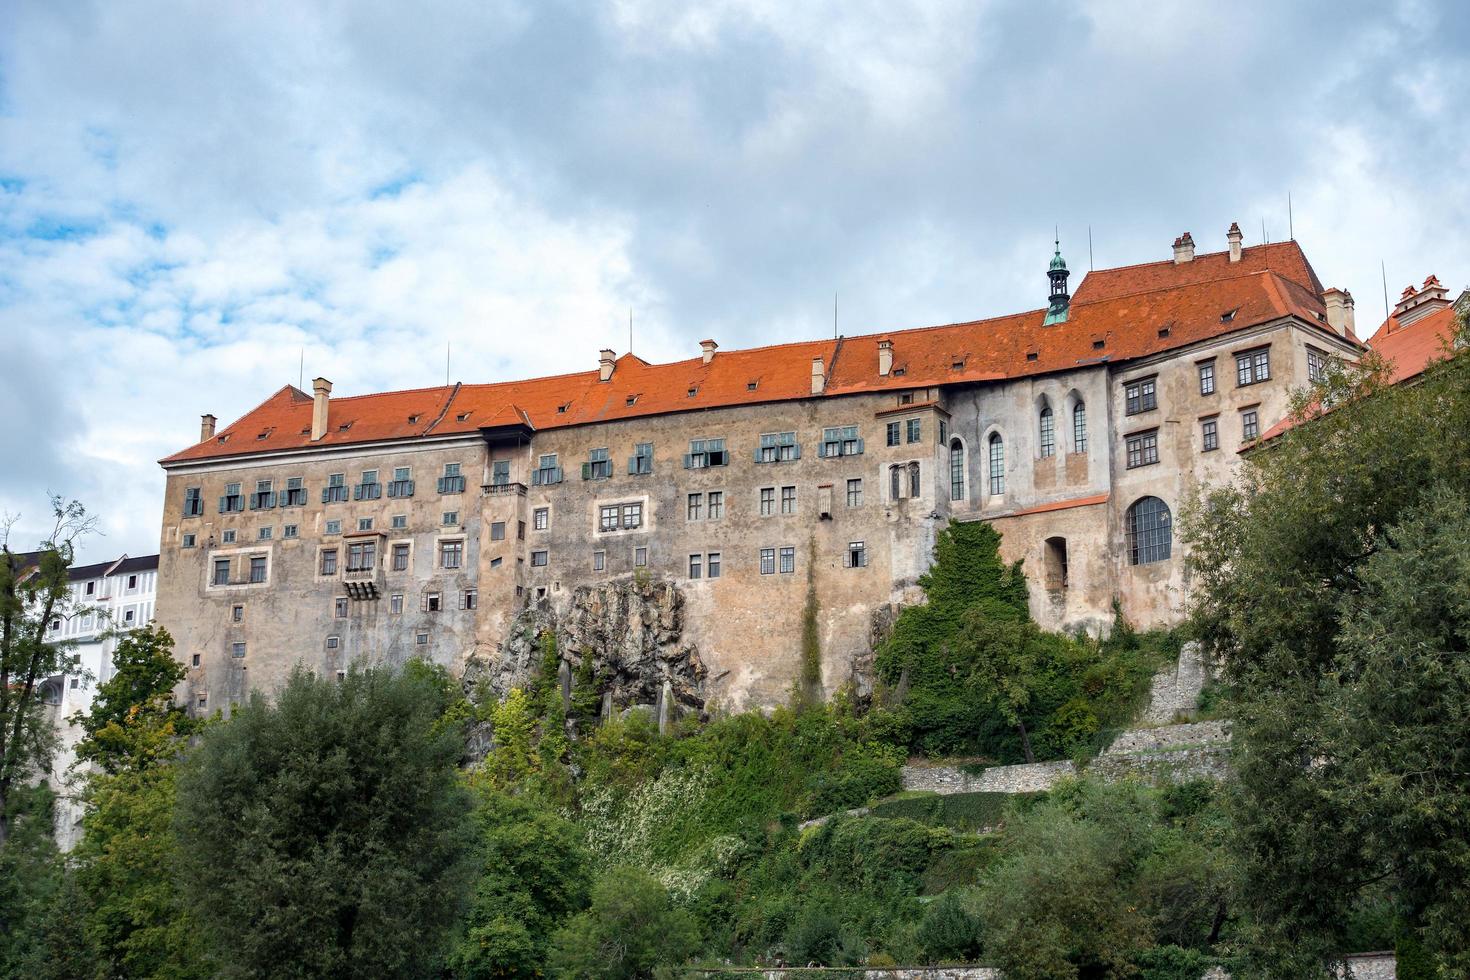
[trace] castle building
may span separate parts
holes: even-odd
[[[1135,625],[1177,622],[1190,589],[1174,521],[1192,492],[1230,479],[1241,448],[1287,416],[1289,398],[1331,359],[1359,356],[1351,295],[1324,287],[1295,241],[1247,247],[1233,224],[1221,252],[1200,255],[1186,232],[1165,261],[1089,272],[1074,291],[1059,246],[1047,272],[1051,289],[1044,309],[972,322],[726,352],[707,339],[696,357],[664,365],[603,349],[596,370],[522,381],[338,397],[320,377],[309,394],[288,385],[224,430],[204,415],[199,442],[161,461],[167,475],[157,611],[190,669],[186,694],[196,711],[237,703],[250,688],[278,686],[296,663],[331,676],[352,662],[381,663],[421,656],[456,669],[514,675],[536,630],[575,629],[631,660],[654,652],[655,672],[698,663],[679,696],[736,710],[784,701],[801,672],[802,634],[815,626],[825,690],[865,681],[874,635],[901,604],[914,601],[937,534],[949,521],[989,520],[1002,534],[1003,555],[1025,564],[1035,618],[1047,628],[1107,629],[1115,600]]]

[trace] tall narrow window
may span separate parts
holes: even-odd
[[[1055,432],[1053,412],[1050,406],[1046,406],[1040,412],[1040,456],[1045,458],[1055,455]]]
[[[950,488],[951,500],[964,500],[965,463],[964,458],[964,450],[962,442],[958,438],[951,440],[949,450]]]
[[[1085,454],[1088,448],[1088,438],[1086,408],[1084,403],[1080,401],[1074,405],[1072,414],[1073,432],[1073,452]]]
[[[921,494],[921,471],[919,462],[912,462],[908,464],[909,484],[909,496],[912,498],[918,498]]]
[[[1003,440],[999,433],[992,433],[988,440],[989,458],[989,491],[992,496],[1002,495],[1005,491],[1005,457]]]
[[[890,468],[890,499],[895,500],[901,499],[902,494],[902,466],[895,465]]]
[[[510,460],[494,460],[491,465],[491,482],[492,486],[504,486],[510,483]]]
[[[1126,525],[1127,543],[1130,564],[1135,565],[1150,563],[1168,559],[1171,553],[1172,531],[1170,509],[1160,498],[1146,495],[1133,503],[1126,512]]]

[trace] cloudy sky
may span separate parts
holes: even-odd
[[[84,558],[156,551],[163,479],[155,460],[196,440],[203,411],[229,422],[283,384],[325,374],[342,394],[442,383],[448,343],[454,380],[482,381],[594,367],[598,347],[625,349],[631,308],[638,354],[663,361],[692,355],[706,335],[729,347],[828,334],[836,291],[845,334],[995,315],[1043,306],[1053,225],[1074,269],[1086,269],[1089,228],[1097,266],[1164,259],[1179,232],[1216,251],[1233,219],[1253,242],[1287,236],[1290,193],[1296,233],[1323,279],[1355,293],[1361,326],[1379,322],[1382,260],[1393,292],[1433,271],[1458,291],[1470,276],[1470,4],[1455,2],[1096,3],[719,0],[715,2],[507,0],[427,3],[4,2],[0,4],[0,347],[7,386],[0,432],[0,511],[21,514],[11,545],[30,545],[40,532],[48,490],[83,499],[101,520]]]

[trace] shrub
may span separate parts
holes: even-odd
[[[683,963],[695,950],[698,937],[694,921],[688,913],[673,907],[666,889],[646,872],[630,868],[616,868],[593,885],[589,909],[575,916],[554,935],[550,961],[555,975],[573,980],[626,980],[649,975],[655,968]]]
[[[917,930],[916,937],[924,952],[925,962],[932,964],[947,962],[968,962],[979,956],[982,945],[981,925],[978,917],[966,908],[959,895],[954,892],[947,892],[928,906]]]

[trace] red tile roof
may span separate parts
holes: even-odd
[[[521,381],[446,386],[330,399],[328,432],[314,444],[310,439],[312,396],[288,385],[210,439],[165,458],[164,465],[282,450],[473,432],[510,425],[546,429],[710,408],[811,398],[812,361],[820,357],[826,373],[825,395],[840,395],[1039,375],[1104,361],[1113,363],[1148,356],[1292,314],[1324,330],[1320,283],[1295,242],[1245,248],[1241,262],[1229,263],[1227,254],[1201,256],[1186,264],[1164,262],[1089,273],[1080,285],[1066,322],[1043,327],[1044,310],[964,323],[715,353],[707,364],[701,356],[657,366],[629,353],[617,359],[612,379],[601,383],[597,370]],[[893,341],[893,368],[886,378],[877,374],[877,340]]]
[[[1457,331],[1457,315],[1453,306],[1445,306],[1407,325],[1401,325],[1396,317],[1391,317],[1381,325],[1368,341],[1368,345],[1390,364],[1391,372],[1389,378],[1391,384],[1403,383],[1421,375],[1432,362],[1445,356],[1445,349]],[[1269,441],[1315,415],[1318,407],[1315,403],[1307,407],[1303,418],[1290,416],[1279,421],[1262,435],[1260,442]]]

